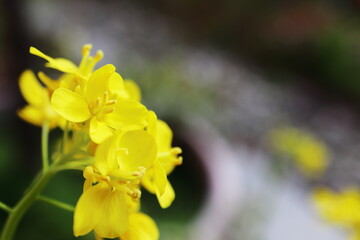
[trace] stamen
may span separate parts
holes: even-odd
[[[95,62],[99,62],[104,56],[104,54],[102,50],[98,50],[96,53],[95,57],[94,55],[94,60]]]
[[[79,84],[75,86],[74,91],[76,93],[81,94],[81,88],[80,84]]]
[[[101,101],[102,102],[100,97],[97,97],[96,102],[96,106],[100,107],[99,106],[101,105]]]
[[[105,106],[108,106],[113,105],[117,103],[117,100],[108,100],[105,104]]]
[[[145,167],[138,167],[137,171],[134,171],[132,175],[132,176],[140,178],[140,179],[145,175],[146,169]]]
[[[103,102],[106,103],[107,103],[109,99],[109,95],[108,91],[105,91],[104,93]]]
[[[104,108],[103,110],[103,114],[107,114],[111,113],[116,109],[112,108]]]
[[[182,149],[178,147],[175,147],[170,150],[171,154],[178,155],[176,154],[181,154],[182,153]]]
[[[92,50],[92,45],[90,44],[85,44],[82,49],[82,54],[85,58],[86,57],[90,55],[91,48]]]
[[[133,189],[133,192],[129,194],[133,199],[139,199],[141,196],[141,191],[139,189],[135,189],[134,191]]]
[[[92,178],[93,174],[94,174],[94,170],[92,166],[88,166],[84,169],[83,174],[84,178],[88,179]]]
[[[173,163],[176,165],[181,165],[183,163],[183,159],[180,155],[179,157],[175,159]]]

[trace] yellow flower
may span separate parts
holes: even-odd
[[[288,156],[295,161],[300,170],[304,175],[308,177],[312,177],[320,174],[324,172],[328,164],[329,154],[328,150],[325,145],[309,132],[301,131],[297,129],[289,127],[284,127],[272,131],[270,135],[272,145],[277,152]]]
[[[65,124],[65,120],[51,108],[50,101],[50,97],[51,91],[48,89],[42,86],[32,71],[27,70],[22,73],[19,81],[20,89],[22,94],[29,105],[25,106],[25,107],[18,111],[18,115],[23,119],[28,122],[38,126],[42,126],[46,121],[51,128],[59,126],[63,126]]]
[[[118,73],[115,73],[115,67],[109,64],[93,72],[94,67],[103,57],[103,51],[98,51],[94,57],[90,56],[90,52],[92,47],[89,43],[83,46],[82,53],[83,57],[78,67],[72,62],[63,58],[53,58],[45,54],[32,46],[29,52],[48,61],[46,66],[64,72],[57,81],[49,78],[43,73],[39,73],[44,84],[55,93],[51,97],[51,102],[53,109],[68,121],[82,124],[71,124],[70,127],[79,129],[83,128],[88,129],[90,137],[94,142],[99,143],[112,135],[116,130],[140,129],[146,126],[147,110],[139,101],[141,97],[139,88],[133,81],[129,80],[124,81]]]
[[[61,87],[54,91],[51,100],[51,104],[54,110],[66,119],[72,122],[79,123],[89,121],[89,134],[93,142],[100,143],[112,135],[117,130],[140,129],[146,126],[148,113],[147,109],[139,102],[122,98],[120,94],[124,91],[123,86],[123,81],[120,75],[116,73],[113,65],[108,64],[95,71],[90,77],[86,84],[84,93],[74,91]]]
[[[349,188],[339,193],[333,192],[327,189],[322,188],[314,191],[313,198],[315,205],[318,210],[319,214],[326,220],[332,223],[338,224],[347,227],[360,226],[360,190],[353,188]]]
[[[172,137],[173,137],[172,132],[168,125],[163,121],[157,119],[155,113],[150,112],[150,118],[151,118],[148,129],[149,133],[153,135],[155,139],[157,144],[158,150],[157,158],[153,165],[148,169],[142,181],[143,186],[150,192],[156,194],[158,200],[161,207],[166,208],[170,206],[173,201],[175,197],[175,193],[170,183],[167,178],[167,175],[171,173],[176,166],[182,164],[182,158],[177,155],[181,153],[181,149],[178,147],[171,147]]]
[[[58,70],[65,73],[73,74],[79,77],[84,79],[88,78],[93,71],[93,69],[98,62],[103,58],[103,53],[100,49],[93,58],[90,53],[92,46],[91,44],[85,44],[82,49],[82,53],[83,57],[78,67],[72,62],[70,60],[62,58],[53,58],[45,54],[34,47],[30,47],[30,53],[37,56],[43,58],[49,62],[44,66]]]
[[[129,213],[132,209],[129,205],[127,198],[129,196],[136,201],[139,199],[141,193],[139,189],[140,180],[144,174],[146,168],[153,164],[157,153],[156,148],[156,144],[152,136],[146,132],[141,130],[137,130],[120,134],[108,139],[98,146],[96,151],[93,165],[87,167],[84,171],[84,176],[86,179],[84,185],[84,191],[79,200],[76,206],[74,216],[74,236],[84,235],[93,230],[101,237],[106,238],[114,238],[119,237],[124,234],[133,223],[140,219],[129,220]]]

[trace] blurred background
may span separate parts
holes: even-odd
[[[0,200],[13,206],[40,168],[40,128],[28,124],[17,118],[16,111],[26,104],[18,89],[18,78],[22,71],[30,68],[36,72],[44,69],[44,61],[28,53],[29,46],[34,46],[53,57],[64,57],[79,63],[82,44],[93,43],[94,50],[103,49],[105,56],[98,66],[113,63],[123,78],[131,78],[141,86],[144,104],[170,125],[174,132],[174,146],[182,147],[184,163],[169,176],[177,195],[176,200],[169,209],[163,210],[159,207],[155,197],[144,193],[142,210],[156,219],[163,240],[201,239],[212,240],[277,240],[281,239],[304,240],[345,240],[352,234],[349,229],[330,224],[321,217],[314,205],[312,197],[313,190],[320,186],[339,191],[349,186],[358,187],[360,183],[360,111],[360,0],[292,0],[228,0],[224,1],[182,0],[165,1],[125,0],[82,1],[4,0],[0,6]],[[43,203],[36,203],[24,218],[15,239],[74,239],[72,232],[72,214]],[[81,193],[83,178],[81,173],[68,171],[55,177],[45,191],[46,195],[74,205]],[[0,211],[0,227],[4,222],[7,214]],[[55,130],[51,137],[55,141],[61,131]],[[91,234],[78,239],[94,239]]]

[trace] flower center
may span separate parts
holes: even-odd
[[[92,114],[97,117],[99,121],[100,121],[104,120],[102,119],[104,114],[112,113],[114,110],[114,106],[112,105],[116,104],[117,100],[110,100],[109,98],[109,94],[106,90],[102,98],[100,97],[97,98],[95,104],[90,107]]]

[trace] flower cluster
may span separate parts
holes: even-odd
[[[53,160],[64,168],[77,168],[82,169],[85,180],[83,192],[75,208],[74,217],[74,235],[78,236],[86,234],[93,230],[98,238],[143,239],[158,239],[159,235],[156,225],[150,217],[140,212],[140,206],[141,186],[157,196],[161,208],[168,208],[175,198],[175,193],[166,176],[171,173],[175,166],[182,163],[182,158],[178,156],[181,152],[180,148],[172,146],[172,131],[164,121],[159,120],[154,112],[147,109],[141,102],[141,95],[139,87],[132,80],[124,80],[113,65],[109,64],[94,70],[95,66],[103,57],[102,51],[98,51],[94,57],[90,55],[91,45],[83,45],[82,54],[82,60],[78,66],[66,59],[49,57],[34,47],[29,48],[31,53],[48,61],[45,66],[58,70],[62,73],[58,79],[53,79],[41,72],[38,73],[38,79],[32,71],[28,70],[23,73],[20,78],[20,89],[28,104],[17,113],[21,118],[33,124],[41,126],[47,123],[50,128],[59,127],[64,130],[64,139],[60,150],[53,156]],[[72,154],[72,161],[64,160],[61,156]],[[92,160],[83,162],[84,156]]]
[[[320,188],[315,190],[313,194],[313,200],[317,209],[319,213],[324,219],[330,223],[335,224],[344,228],[348,230],[351,234],[348,240],[359,240],[360,238],[360,193],[359,189],[353,187],[345,188],[342,192],[334,192],[328,189],[324,188]]]

